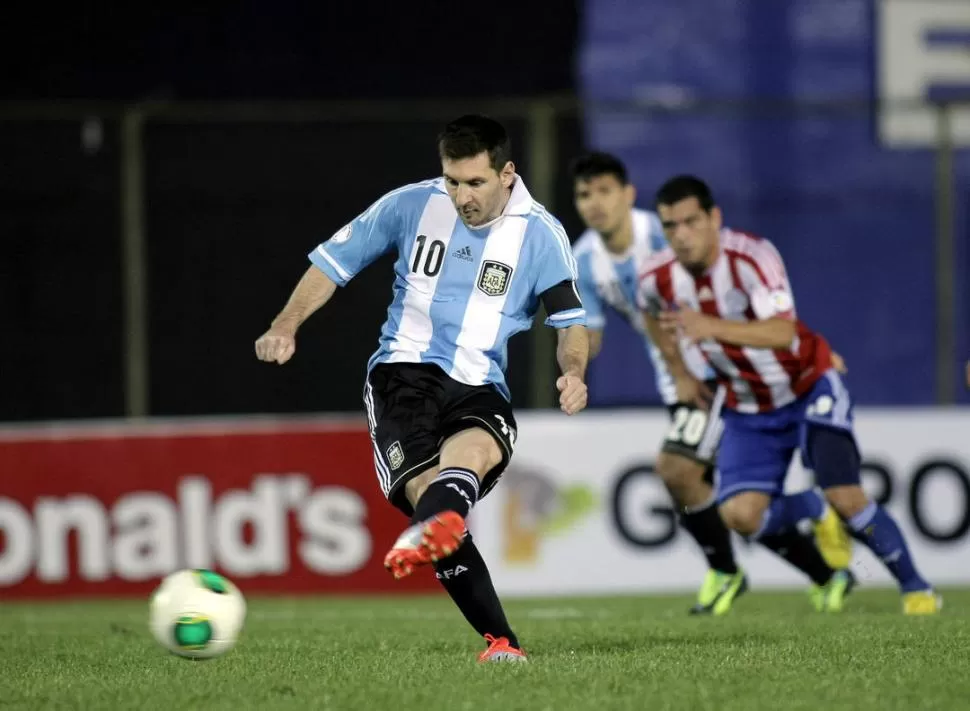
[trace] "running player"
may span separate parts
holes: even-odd
[[[707,185],[693,176],[676,176],[657,192],[657,208],[670,248],[651,259],[640,282],[641,305],[655,314],[667,332],[697,343],[725,389],[722,415],[724,426],[718,455],[720,511],[729,528],[755,540],[794,528],[800,520],[820,518],[828,500],[858,540],[864,543],[883,561],[900,586],[905,614],[934,614],[942,602],[916,568],[899,527],[884,509],[867,497],[861,485],[860,457],[853,431],[853,410],[849,391],[833,366],[829,343],[799,321],[783,261],[771,242],[723,227],[722,216]],[[816,490],[784,495],[783,482],[796,448],[806,468],[813,470],[824,497]]]
[[[655,466],[679,511],[679,520],[705,554],[709,568],[690,613],[719,615],[727,613],[747,587],[746,575],[735,561],[729,532],[719,514],[712,488],[714,459],[721,429],[716,402],[712,416],[708,412],[716,385],[714,374],[695,345],[681,343],[683,360],[693,379],[674,380],[657,345],[649,339],[636,299],[638,275],[650,257],[668,248],[657,213],[635,208],[636,193],[623,163],[613,155],[596,151],[578,158],[572,164],[575,206],[587,229],[573,246],[579,270],[579,287],[590,331],[590,357],[595,357],[601,346],[606,322],[605,309],[610,308],[642,336],[654,370],[657,388],[672,419]],[[820,556],[814,543],[794,530],[763,538],[762,543],[808,574],[820,590],[829,584],[835,572]],[[837,541],[830,554],[838,568],[849,564],[849,549]],[[840,525],[832,510],[823,522],[829,528]],[[691,391],[678,392],[677,382],[691,384]],[[693,382],[703,383],[695,393]],[[698,393],[704,402],[694,402]]]
[[[255,344],[259,359],[284,363],[294,354],[296,329],[361,270],[387,251],[397,251],[392,301],[377,350],[368,362],[364,392],[378,481],[385,496],[411,520],[385,557],[385,565],[397,579],[411,574],[418,566],[433,565],[443,586],[469,622],[488,644],[479,661],[521,661],[526,658],[503,610],[485,564],[464,524],[470,509],[494,487],[511,458],[517,434],[505,376],[507,339],[530,326],[541,301],[547,313],[546,324],[558,330],[560,408],[570,416],[586,407],[585,370],[589,354],[585,314],[575,286],[576,268],[565,232],[558,221],[532,198],[511,160],[510,143],[503,125],[482,116],[464,116],[447,125],[437,141],[444,176],[391,191],[309,254],[312,263],[268,331]]]

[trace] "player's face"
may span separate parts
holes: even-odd
[[[577,180],[574,189],[575,208],[587,226],[605,236],[615,233],[629,214],[635,199],[635,191],[632,185],[623,185],[615,175],[605,174],[585,180]]]
[[[510,160],[499,173],[491,165],[487,151],[476,156],[460,160],[442,159],[442,165],[446,188],[461,219],[468,226],[477,226],[485,224],[499,216],[506,202],[507,192],[514,179],[514,166]]]
[[[667,240],[675,252],[679,262],[692,271],[702,271],[712,264],[717,255],[718,236],[721,225],[721,212],[715,205],[708,214],[701,206],[697,198],[691,197],[670,205],[659,204],[658,212]]]

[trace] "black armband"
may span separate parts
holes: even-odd
[[[566,280],[548,289],[541,294],[540,298],[547,314],[551,315],[556,313],[583,308],[580,298],[576,289],[575,282],[571,280]]]

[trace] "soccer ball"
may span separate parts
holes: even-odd
[[[193,659],[209,659],[223,655],[234,646],[244,623],[246,608],[245,599],[237,587],[225,577],[209,570],[187,569],[167,575],[152,596],[150,606],[150,628],[157,642],[174,654]]]

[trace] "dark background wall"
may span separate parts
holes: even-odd
[[[256,120],[207,119],[165,112],[148,115],[143,136],[151,413],[156,415],[359,410],[361,378],[391,294],[387,258],[360,276],[301,331],[298,357],[284,369],[257,363],[251,348],[307,265],[306,253],[388,189],[437,174],[433,139],[447,113],[404,112],[402,101],[446,99],[455,113],[478,109],[482,99],[508,100],[523,111],[533,96],[575,96],[583,110],[559,112],[554,124],[555,185],[549,203],[573,236],[579,234],[565,163],[585,145],[613,150],[627,161],[646,208],[656,185],[673,172],[695,171],[711,179],[732,225],[772,238],[786,258],[802,314],[849,358],[853,391],[861,404],[931,404],[935,398],[935,174],[932,148],[890,149],[879,142],[875,104],[878,63],[875,0],[794,0],[786,3],[619,0],[547,3],[536,0],[500,1],[483,5],[425,4],[419,12],[389,3],[209,3],[206,8],[101,5],[23,8],[0,27],[0,317],[0,420],[122,416],[124,407],[119,110],[133,104],[305,101],[342,102],[348,110],[330,115],[319,106],[309,121],[269,109]],[[593,406],[658,404],[652,374],[636,336],[613,318],[604,350],[589,370]],[[970,348],[970,227],[970,158],[962,149],[954,153],[957,294],[955,371]],[[528,405],[533,383],[531,340],[524,334],[511,343],[509,379],[517,406]],[[528,124],[522,116],[507,119],[522,175],[531,180]],[[365,120],[352,107],[357,101],[384,102]],[[17,101],[44,101],[43,116],[14,107]],[[838,99],[850,107],[834,110],[805,104]]]
[[[306,253],[387,190],[439,173],[433,141],[442,121],[388,117],[384,122],[320,118],[307,122],[187,122],[159,117],[146,122],[144,146],[152,415],[358,410],[365,362],[374,348],[390,295],[390,258],[366,271],[301,330],[299,355],[284,369],[257,363],[251,348],[308,264]],[[389,3],[342,4],[338,7],[236,3],[183,13],[149,8],[87,7],[43,17],[22,17],[17,28],[8,26],[1,56],[12,70],[0,74],[0,97],[19,100],[206,101],[449,99],[457,112],[486,99],[571,92],[579,9],[561,2],[553,18],[541,2],[497,2],[465,12],[452,5],[412,12],[392,11]],[[119,416],[124,410],[121,244],[118,122],[93,110],[90,120],[0,121],[0,228],[6,252],[0,263],[0,316],[12,336],[0,353],[0,420]],[[519,336],[511,343],[509,379],[519,406],[528,400],[530,356],[529,337]],[[529,175],[523,121],[507,120],[521,173]],[[558,140],[564,152],[573,152],[580,138],[576,119],[563,121]],[[568,201],[569,181],[561,177],[559,193]],[[92,126],[99,127],[100,140],[90,141]]]
[[[497,0],[477,5],[429,2],[413,7],[373,0],[339,3],[249,1],[245,2],[130,4],[84,2],[56,8],[21,7],[0,32],[5,70],[0,77],[0,94],[9,98],[65,97],[142,99],[147,96],[205,99],[227,98],[324,99],[507,96],[567,90],[573,88],[573,54],[578,32],[580,3],[566,0],[552,4],[535,0]]]

